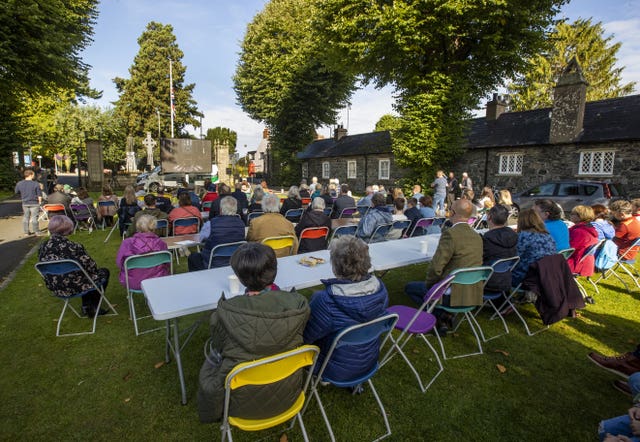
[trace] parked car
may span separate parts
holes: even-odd
[[[610,201],[627,197],[626,191],[622,184],[597,181],[558,180],[545,182],[538,185],[513,196],[513,201],[519,210],[529,208],[533,205],[535,200],[540,199],[551,199],[561,206],[565,212],[569,212],[577,205],[588,205],[601,204],[608,206]]]

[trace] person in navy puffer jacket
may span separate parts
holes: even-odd
[[[383,282],[374,275],[369,273],[371,262],[367,245],[360,239],[353,236],[346,235],[338,238],[331,244],[331,259],[332,269],[336,278],[322,281],[326,288],[313,294],[310,304],[311,315],[304,332],[304,343],[318,345],[321,351],[315,369],[319,368],[337,333],[350,326],[366,322],[385,315],[388,304],[388,294]],[[325,371],[326,376],[335,380],[347,380],[366,374],[379,358],[379,345],[375,343],[371,345],[346,345],[336,350]]]

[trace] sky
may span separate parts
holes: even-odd
[[[204,114],[203,131],[217,126],[228,127],[238,134],[237,148],[241,155],[258,147],[264,125],[249,118],[237,103],[232,81],[246,27],[268,1],[264,0],[101,0],[99,14],[94,30],[93,42],[82,54],[84,60],[90,67],[91,86],[104,92],[102,99],[89,103],[107,107],[118,98],[112,79],[116,77],[130,78],[128,70],[139,49],[137,40],[151,20],[173,26],[178,45],[184,53],[182,62],[186,67],[185,83],[196,83],[193,97]],[[640,0],[574,0],[562,8],[561,16],[572,20],[592,17],[594,22],[602,22],[607,36],[613,34],[615,42],[623,42],[618,54],[619,65],[625,66],[622,76],[624,82],[637,81],[636,93],[640,93],[640,39],[636,38],[640,25]],[[341,109],[338,123],[344,125],[351,134],[371,132],[381,115],[392,113],[393,91],[389,86],[379,90],[369,87],[358,91],[352,97],[350,110]],[[318,132],[325,137],[331,136],[331,128],[318,128]],[[198,135],[200,130],[188,127],[189,131]]]

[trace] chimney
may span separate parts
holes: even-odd
[[[263,139],[269,139],[270,132],[268,128],[264,128],[263,131]]]
[[[486,106],[486,120],[491,121],[497,120],[502,113],[506,112],[507,108],[507,103],[503,96],[501,96],[494,92],[492,101],[488,102]]]
[[[574,56],[563,71],[554,90],[553,104],[551,118],[551,126],[549,138],[550,144],[563,143],[575,141],[582,132],[586,99],[586,90],[588,83],[584,77],[580,66]]]
[[[334,137],[335,141],[339,141],[342,138],[346,136],[347,136],[347,129],[346,129],[341,125],[339,125],[334,131]]]

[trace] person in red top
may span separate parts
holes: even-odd
[[[201,202],[203,207],[203,211],[207,211],[206,212],[210,211],[210,205],[206,205],[203,203],[210,201],[212,202],[216,200],[219,196],[217,192],[217,187],[216,185],[212,183],[210,188],[213,188],[213,191],[207,191],[203,197],[202,196]]]
[[[591,223],[595,217],[593,209],[589,206],[579,205],[573,208],[570,215],[570,220],[575,224],[569,230],[569,239],[571,248],[575,249],[574,253],[570,256],[567,262],[571,270],[575,274],[579,274],[582,276],[591,276],[594,271],[594,256],[590,256],[582,260],[583,257],[588,248],[598,243],[598,233]]]
[[[192,205],[191,199],[188,193],[184,192],[179,194],[179,206],[171,210],[168,217],[170,225],[173,226],[173,222],[177,219],[181,218],[196,217],[200,220],[200,224],[202,223],[202,217],[198,208]],[[195,224],[187,226],[176,226],[175,228],[174,235],[181,235],[198,233],[199,229],[199,225]]]
[[[615,229],[615,236],[613,240],[618,247],[618,254],[621,256],[626,253],[636,239],[640,238],[640,221],[633,217],[632,205],[629,201],[623,200],[619,200],[612,203],[609,208],[613,218]],[[637,248],[625,255],[625,259],[630,260],[634,259],[638,251]]]

